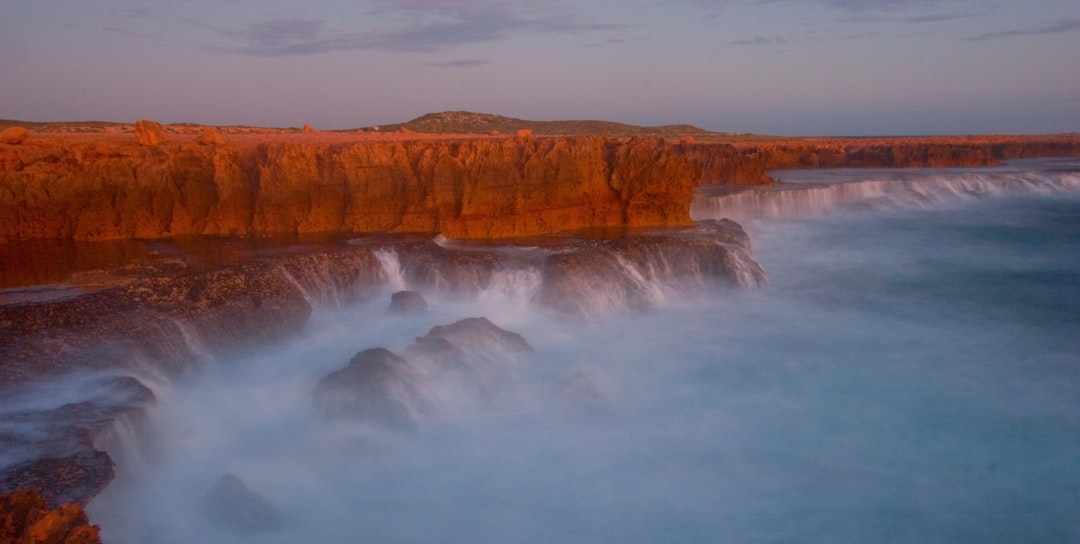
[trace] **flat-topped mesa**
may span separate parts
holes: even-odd
[[[181,235],[244,235],[328,232],[437,232],[452,238],[498,238],[534,235],[593,227],[629,227],[691,224],[689,210],[694,188],[703,183],[761,183],[770,181],[762,167],[727,144],[676,144],[656,138],[540,138],[331,142],[286,140],[206,146],[180,140],[147,147],[123,140],[57,139],[34,146],[0,146],[0,242],[39,238],[90,240],[137,238],[149,239]]]

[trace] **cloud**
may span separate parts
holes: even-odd
[[[925,8],[936,9],[943,5],[954,3],[969,3],[962,0],[821,0],[826,6],[843,11],[854,12],[880,11],[887,12],[892,12],[908,10],[912,8]]]
[[[452,68],[469,68],[489,64],[490,60],[480,59],[461,59],[459,60],[441,62],[425,62],[424,65],[433,67]]]
[[[112,11],[111,15],[115,17],[134,19],[144,19],[149,17],[153,14],[152,10],[145,8],[128,8],[126,9],[120,9]]]
[[[917,24],[920,23],[930,23],[970,18],[979,16],[985,14],[985,11],[979,12],[970,11],[968,12],[957,12],[935,13],[916,16],[904,17],[899,19],[900,22]]]
[[[474,2],[455,0],[397,0],[387,2],[368,14],[370,19],[378,19],[378,30],[353,30],[331,26],[325,19],[309,18],[276,18],[255,23],[241,29],[221,29],[204,24],[232,43],[215,49],[224,52],[256,56],[278,56],[307,55],[340,51],[371,50],[406,52],[429,52],[456,46],[505,40],[522,33],[584,33],[621,28],[617,25],[600,24],[581,20],[569,12],[546,4],[509,9],[504,2],[490,0]]]
[[[786,37],[778,36],[764,37],[766,36],[757,36],[747,39],[735,40],[730,42],[732,45],[751,46],[783,45],[788,44],[790,40]]]
[[[851,41],[877,37],[878,33],[870,32],[865,32],[854,34],[848,34],[822,33],[813,30],[798,34],[791,34],[783,36],[757,36],[750,38],[731,41],[731,45],[742,46],[770,46],[829,41]]]
[[[950,12],[934,12],[917,15],[907,15],[891,12],[877,12],[858,14],[836,20],[842,23],[872,23],[876,22],[891,23],[923,24],[971,18],[985,15],[988,11],[954,11]]]
[[[1069,19],[1066,20],[1049,23],[1037,28],[1015,29],[986,33],[966,38],[965,41],[975,42],[979,41],[1026,36],[1034,36],[1056,34],[1071,32],[1080,30],[1080,19]]]

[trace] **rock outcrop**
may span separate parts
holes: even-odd
[[[396,292],[391,295],[391,302],[385,314],[392,315],[413,315],[423,313],[427,310],[428,304],[421,294],[415,291],[405,290]]]
[[[231,474],[223,474],[204,496],[200,505],[203,513],[210,521],[227,528],[251,534],[275,530],[282,526],[282,516],[279,510],[265,499],[250,489],[242,480]]]
[[[101,544],[98,525],[91,525],[83,509],[78,504],[65,504],[51,509],[42,497],[34,491],[27,489],[0,496],[0,542],[7,544]]]
[[[51,409],[5,412],[0,427],[0,444],[6,454],[0,464],[0,494],[30,487],[37,489],[49,504],[54,506],[68,502],[85,503],[102,490],[114,477],[113,460],[97,445],[113,443],[113,434],[118,425],[135,426],[141,422],[148,407],[155,402],[154,394],[134,377],[73,378],[63,385],[75,391],[79,399]],[[32,383],[18,392],[25,395],[37,390]],[[9,399],[18,397],[14,389],[8,388],[3,391]],[[46,396],[51,392],[46,388],[37,395]]]
[[[470,139],[459,141],[417,140],[335,143],[275,141],[207,146],[173,141],[170,145],[140,146],[119,141],[51,140],[46,145],[0,147],[0,242],[38,238],[89,240],[137,238],[148,239],[191,234],[218,235],[337,232],[408,232],[441,233],[451,238],[499,238],[542,234],[592,227],[624,227],[690,224],[689,208],[694,188],[703,183],[760,183],[769,181],[762,168],[726,144],[681,145],[648,138],[626,140],[595,138]]]
[[[435,326],[423,337],[417,340],[430,342],[442,339],[467,354],[475,355],[525,353],[532,352],[533,348],[528,343],[520,334],[505,330],[499,327],[485,317],[463,319],[449,325]]]
[[[649,233],[599,241],[584,249],[551,255],[544,262],[540,289],[535,298],[543,306],[571,316],[594,318],[614,313],[655,308],[667,292],[715,285],[753,287],[764,285],[766,277],[764,271],[750,254],[748,238],[740,226],[730,221],[707,221],[695,228],[664,233]]]
[[[316,402],[323,413],[332,418],[350,418],[396,430],[413,430],[425,419],[429,409],[428,400],[423,392],[417,369],[406,360],[383,348],[372,348],[357,353],[345,368],[329,374],[320,381],[315,391]]]
[[[138,144],[145,146],[155,146],[166,141],[168,137],[163,127],[158,122],[147,120],[140,120],[135,125],[135,133]]]
[[[195,141],[202,145],[221,145],[225,144],[225,139],[217,129],[216,127],[205,127]]]
[[[30,133],[26,128],[18,126],[13,126],[0,130],[0,144],[19,145],[26,141],[29,137]]]

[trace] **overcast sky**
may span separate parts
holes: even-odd
[[[692,123],[715,131],[826,135],[1080,132],[1080,0],[585,0],[308,0],[304,2],[271,0],[0,0],[0,118],[40,121],[80,120],[188,122],[339,129],[404,121],[432,111],[467,110],[540,120],[601,119],[640,124]]]

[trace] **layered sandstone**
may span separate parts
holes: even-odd
[[[494,238],[522,236],[601,226],[687,225],[693,189],[703,183],[760,183],[769,181],[762,168],[726,144],[685,145],[654,139],[590,138],[524,138],[443,140],[311,141],[287,139],[204,146],[185,140],[140,147],[134,141],[104,138],[46,139],[38,145],[0,146],[0,242],[36,238],[91,240],[170,237],[180,235],[248,235],[329,232],[437,232],[452,238]]]

